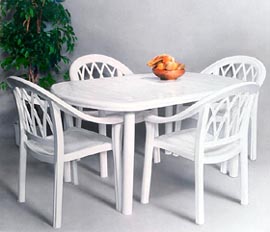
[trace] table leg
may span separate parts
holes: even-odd
[[[103,179],[104,178],[108,177],[107,156],[107,152],[101,152],[100,155],[100,175]],[[102,124],[99,124],[99,133],[106,136],[107,134],[106,129],[106,125]],[[103,111],[99,111],[99,116],[102,117],[106,116],[106,113]]]
[[[134,155],[135,133],[135,113],[132,113],[128,112],[130,113],[125,113],[124,120],[124,135],[123,162],[123,190],[122,197],[123,195],[122,202],[122,213],[125,215],[131,215],[132,213],[133,191],[133,187],[134,165]]]
[[[64,181],[67,182],[71,182],[71,163],[69,162],[65,162],[64,165]],[[65,122],[65,128],[69,128],[74,126],[73,121],[73,120],[72,116],[65,114],[64,118]]]
[[[173,123],[166,123],[165,126],[165,134],[167,134],[173,132]],[[165,107],[165,116],[168,117],[173,115],[173,106],[169,106]],[[169,155],[172,154],[170,151],[165,150],[165,154]]]

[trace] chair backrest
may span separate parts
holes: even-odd
[[[19,115],[20,129],[21,138],[26,138],[34,140],[38,142],[42,142],[46,143],[45,137],[52,134],[56,142],[55,145],[55,150],[60,147],[63,147],[63,127],[61,115],[61,112],[71,116],[96,123],[113,124],[121,123],[123,121],[121,116],[116,116],[98,117],[87,115],[68,104],[50,92],[31,82],[18,77],[9,77],[7,81],[9,85],[13,90]]]
[[[69,70],[70,80],[83,80],[97,78],[111,77],[118,76],[122,76],[132,74],[132,71],[126,66],[122,63],[115,59],[114,58],[103,55],[95,54],[89,54],[91,55],[86,55],[78,58],[73,62]]]
[[[260,87],[263,83],[266,75],[266,71],[265,67],[262,63],[262,62],[257,59],[253,57],[245,56],[234,56],[230,57],[224,58],[212,64],[203,70],[201,73],[213,74],[215,75],[226,76],[239,79],[241,80],[248,81],[256,82]]]
[[[247,133],[249,120],[252,105],[255,97],[259,89],[259,85],[250,82],[248,83],[243,83],[228,87],[214,94],[207,97],[191,106],[190,108],[194,108],[193,110],[199,112],[198,129],[198,141],[201,142],[201,146],[205,148],[211,148],[230,144],[240,140],[243,136],[243,135]]]
[[[7,80],[10,87],[12,87],[18,111],[19,117],[20,135],[21,141],[20,146],[24,146],[25,142],[30,139],[39,143],[45,144],[49,141],[45,138],[49,135],[53,135],[53,139],[57,142],[54,143],[54,149],[57,155],[56,159],[59,158],[59,154],[64,152],[59,152],[57,148],[63,147],[63,129],[62,125],[60,109],[56,103],[58,100],[56,96],[38,86],[37,85],[18,77],[9,77]],[[58,103],[61,104],[60,98]]]
[[[181,112],[169,117],[162,117],[151,115],[144,118],[148,126],[148,122],[153,123],[165,123],[181,121],[194,116],[198,116],[196,131],[196,139],[195,148],[196,154],[203,154],[204,149],[227,145],[237,142],[242,142],[247,134],[250,115],[251,111],[251,107],[259,91],[259,85],[251,82],[242,82],[222,89],[200,100]]]

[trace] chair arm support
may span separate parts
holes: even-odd
[[[198,113],[199,113],[197,110],[197,107],[195,111],[193,105],[185,110],[179,113],[172,116],[166,117],[159,116],[151,114],[151,111],[145,118],[145,122],[158,123],[156,124],[168,123],[172,122],[181,121],[185,119],[189,118]]]
[[[72,116],[83,120],[101,124],[118,124],[123,122],[123,117],[115,115],[108,116],[102,117],[97,117],[89,115],[87,115],[84,113],[76,109],[50,92],[46,90],[35,84],[16,76],[12,76],[7,79],[7,81],[9,85],[12,89],[18,88],[22,88],[26,90],[28,90],[37,94],[41,96],[44,100],[48,100],[52,102],[62,111]]]
[[[98,117],[83,113],[83,112],[78,110],[71,106],[67,104],[66,103],[64,107],[61,103],[60,109],[64,112],[76,118],[78,118],[85,121],[88,121],[100,124],[108,124],[112,125],[115,124],[119,124],[123,123],[123,116],[119,115],[113,115]]]

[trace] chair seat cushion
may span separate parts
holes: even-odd
[[[64,155],[67,156],[78,155],[78,157],[84,157],[84,156],[97,153],[101,151],[107,151],[112,149],[112,143],[111,139],[105,136],[85,129],[72,127],[64,131]],[[45,155],[50,156],[54,155],[54,141],[52,135],[45,138],[43,142],[32,140],[27,140],[26,145],[32,152],[41,155]]]
[[[172,152],[174,156],[180,156],[194,161],[195,157],[195,144],[196,128],[191,128],[193,129],[188,129],[174,132],[163,135],[155,138],[154,142],[154,146],[167,150]],[[213,163],[222,162],[229,159],[229,158],[234,156],[240,152],[239,140],[234,142],[228,145],[220,146],[209,148],[205,150],[204,163]],[[211,134],[207,134],[206,138],[206,142],[214,139]]]

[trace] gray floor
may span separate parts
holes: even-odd
[[[258,152],[260,158],[255,162],[250,162],[250,204],[242,207],[239,202],[240,183],[239,178],[233,178],[220,174],[217,166],[207,166],[205,172],[205,186],[206,220],[205,225],[199,226],[194,223],[194,173],[192,163],[183,159],[164,155],[160,164],[154,165],[152,181],[151,202],[147,205],[140,204],[140,188],[143,160],[143,130],[137,133],[137,139],[135,162],[134,197],[134,208],[132,216],[124,216],[114,210],[114,202],[113,164],[111,154],[109,160],[109,178],[101,179],[98,175],[98,157],[94,156],[81,160],[79,166],[79,177],[80,185],[64,184],[63,221],[60,231],[125,232],[133,231],[148,232],[234,232],[238,231],[253,232],[270,232],[270,158],[269,154],[270,144],[262,145],[259,140]],[[18,203],[16,199],[18,159],[18,149],[14,144],[13,140],[0,140],[0,231],[53,231],[51,226],[52,208],[53,171],[52,166],[28,157],[26,203],[22,204]]]

